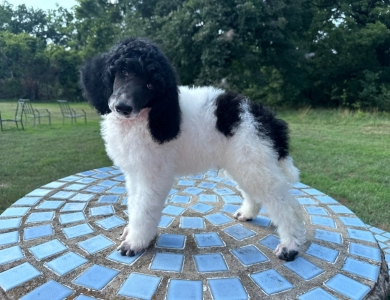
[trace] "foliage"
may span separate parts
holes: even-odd
[[[343,0],[339,1],[327,0],[152,0],[145,1],[133,0],[78,0],[78,4],[71,11],[60,7],[47,12],[20,5],[15,7],[4,0],[0,8],[0,97],[15,97],[19,94],[42,99],[57,97],[66,97],[72,100],[82,99],[77,84],[77,70],[83,61],[100,52],[106,51],[118,40],[126,36],[144,36],[156,41],[161,46],[176,68],[182,85],[202,85],[209,84],[241,92],[255,100],[274,106],[297,106],[346,107],[354,109],[378,108],[382,110],[390,110],[390,0]],[[15,54],[15,46],[22,49],[21,54]],[[26,53],[29,46],[32,53]]]

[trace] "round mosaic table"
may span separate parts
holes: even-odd
[[[386,283],[388,288],[388,272],[385,260],[375,237],[365,224],[346,207],[319,191],[300,183],[295,185],[290,191],[303,206],[307,231],[307,243],[303,246],[299,255],[292,263],[279,260],[272,252],[280,241],[264,209],[253,221],[242,223],[231,216],[243,200],[233,182],[223,177],[223,172],[212,171],[178,179],[166,201],[157,236],[146,251],[133,257],[122,256],[115,250],[127,219],[126,196],[123,173],[115,167],[107,167],[76,174],[47,184],[33,191],[17,201],[0,215],[0,299],[79,299],[204,299],[227,300],[270,298],[275,299],[373,299],[379,295],[385,295]]]

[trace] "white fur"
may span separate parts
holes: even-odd
[[[178,138],[162,144],[153,141],[148,129],[148,110],[141,111],[140,115],[132,120],[118,118],[113,112],[105,116],[102,122],[102,135],[105,141],[108,155],[125,175],[128,194],[129,224],[122,236],[123,241],[120,247],[137,252],[147,247],[156,234],[157,228],[165,200],[174,182],[174,177],[206,171],[211,168],[224,169],[238,184],[243,194],[244,200],[242,207],[234,215],[241,221],[256,217],[261,206],[265,206],[268,214],[274,224],[278,227],[281,243],[276,250],[277,255],[281,253],[283,246],[290,250],[297,250],[305,241],[304,227],[299,204],[288,192],[289,184],[298,181],[299,172],[294,166],[290,157],[278,161],[278,156],[270,142],[256,134],[257,126],[248,110],[248,103],[243,103],[242,121],[232,137],[226,137],[216,129],[215,104],[214,99],[225,91],[210,87],[196,88],[180,87],[180,106],[182,113],[181,133]]]

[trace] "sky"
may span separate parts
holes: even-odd
[[[14,6],[17,6],[21,4],[25,4],[28,8],[32,7],[35,9],[43,9],[41,10],[55,9],[56,7],[56,3],[57,3],[62,7],[67,8],[69,9],[75,5],[76,5],[76,0],[7,0],[7,2],[8,2]],[[0,3],[2,2],[1,0]]]

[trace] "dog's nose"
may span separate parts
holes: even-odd
[[[115,111],[121,115],[126,116],[130,115],[133,109],[133,107],[122,103],[115,105]]]

